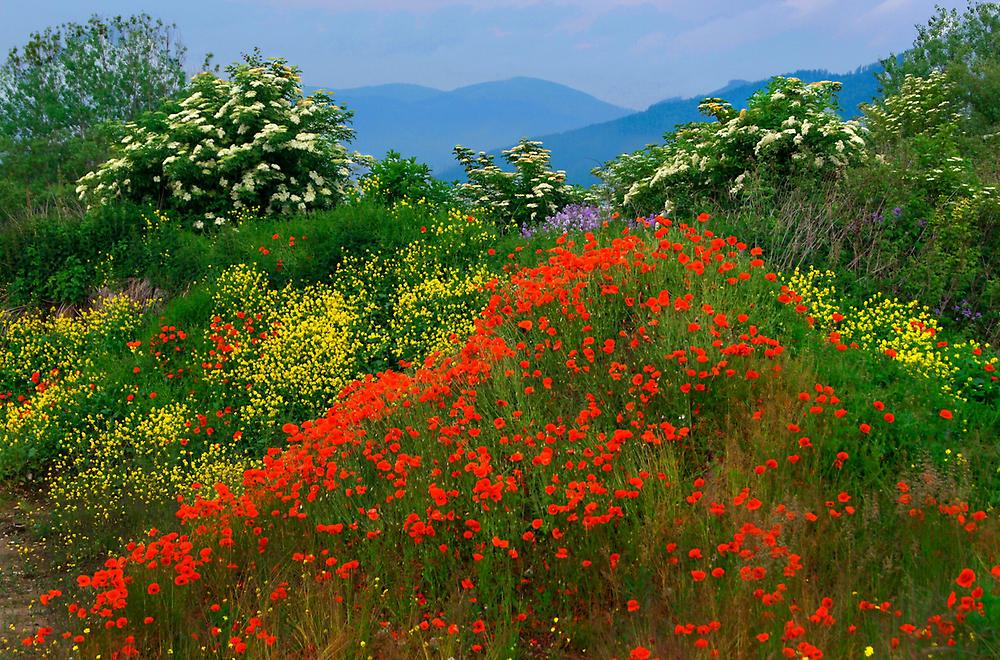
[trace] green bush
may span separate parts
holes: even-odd
[[[112,159],[80,180],[78,188],[81,198],[98,207],[119,200],[149,203],[197,216],[195,228],[224,223],[225,212],[255,206],[267,213],[285,214],[330,207],[343,198],[350,186],[351,169],[357,161],[344,146],[355,134],[348,124],[352,113],[334,103],[332,97],[322,91],[303,99],[298,70],[279,59],[264,61],[257,54],[245,56],[245,62],[228,67],[229,81],[206,72],[193,77],[181,100],[126,126],[126,134]]]
[[[390,208],[404,201],[429,204],[433,206],[447,205],[453,199],[452,186],[434,178],[428,165],[418,162],[415,157],[403,158],[397,151],[389,151],[383,159],[375,161],[371,164],[367,173],[360,179],[359,184],[365,199]]]
[[[39,217],[11,224],[0,229],[0,289],[7,305],[81,303],[94,288],[103,284],[106,277],[103,269],[106,263],[118,261],[119,271],[135,269],[130,275],[141,275],[143,265],[135,261],[131,246],[138,242],[145,230],[144,211],[133,205],[116,205],[93,210],[81,217]]]
[[[83,210],[74,192],[74,181],[107,159],[111,145],[118,139],[119,122],[128,121],[153,108],[182,88],[185,80],[185,48],[177,38],[176,27],[144,15],[104,18],[93,16],[84,24],[70,22],[33,33],[22,47],[11,49],[0,68],[0,221],[42,215],[77,216]]]
[[[890,168],[892,179],[898,182],[891,196],[896,209],[905,209],[909,218],[919,217],[923,231],[899,249],[911,258],[901,260],[899,290],[935,306],[939,314],[961,322],[972,322],[989,335],[995,332],[1000,321],[998,292],[1000,263],[996,255],[1000,244],[1000,210],[996,187],[983,180],[975,166],[977,148],[973,124],[968,117],[961,87],[945,71],[935,71],[926,76],[905,75],[897,91],[864,111],[882,161]]]

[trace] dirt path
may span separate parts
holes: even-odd
[[[31,634],[41,626],[45,625],[44,610],[38,602],[38,594],[43,589],[35,558],[40,556],[32,545],[26,526],[28,513],[23,504],[17,497],[6,493],[0,493],[0,659],[19,653],[23,647],[20,640]]]

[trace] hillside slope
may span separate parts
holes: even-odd
[[[884,351],[842,342],[825,317],[811,317],[808,302],[768,271],[759,251],[734,238],[660,218],[657,225],[546,239],[521,246],[545,255],[536,265],[514,266],[485,286],[491,297],[468,338],[412,370],[383,372],[347,385],[325,415],[281,425],[287,438],[244,472],[240,483],[193,487],[178,508],[175,531],[152,530],[98,570],[80,575],[72,592],[49,591],[45,598],[72,615],[26,639],[34,651],[72,637],[84,658],[117,652],[126,657],[191,657],[246,653],[248,657],[346,657],[355,649],[386,658],[470,656],[505,657],[861,657],[873,646],[913,658],[945,645],[987,658],[998,646],[984,591],[1000,573],[994,564],[996,517],[980,507],[996,482],[986,452],[995,431],[995,411],[974,399],[993,390],[987,383],[960,399]],[[969,484],[948,461],[953,452],[978,459],[962,466]],[[985,365],[967,343],[963,351],[981,372]]]

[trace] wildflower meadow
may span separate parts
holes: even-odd
[[[203,70],[156,105],[120,119],[105,155],[75,182],[78,216],[26,216],[0,229],[0,642],[0,657],[131,658],[990,658],[1000,655],[1000,357],[997,351],[997,209],[981,104],[968,112],[962,77],[886,65],[886,95],[855,120],[834,114],[839,84],[776,77],[740,110],[718,97],[701,102],[707,121],[680,126],[663,141],[601,165],[592,188],[571,185],[540,142],[526,139],[501,154],[514,171],[498,167],[492,154],[454,147],[467,182],[440,182],[424,164],[393,151],[381,159],[352,151],[351,113],[326,92],[305,95],[297,67],[255,51],[225,71]]]

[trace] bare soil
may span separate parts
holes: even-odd
[[[0,493],[0,659],[23,653],[21,639],[31,635],[46,623],[45,617],[47,613],[38,601],[39,594],[49,588],[40,569],[40,558],[42,554],[40,544],[32,541],[28,528],[30,506],[25,499],[10,493]]]

